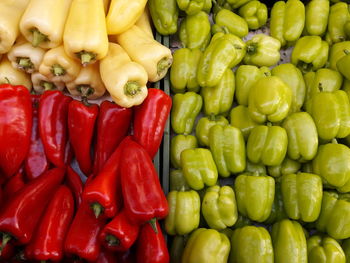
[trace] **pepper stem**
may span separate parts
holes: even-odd
[[[349,55],[350,53],[350,51],[346,49],[345,49],[342,51],[346,54],[344,55]]]
[[[66,70],[60,65],[58,64],[54,64],[51,69],[51,73],[52,72],[54,76],[61,76],[66,74]]]
[[[78,85],[76,88],[81,95],[83,97],[87,97],[93,94],[94,93],[94,89],[89,85]]]
[[[168,57],[165,57],[163,58],[158,62],[157,67],[157,74],[158,76],[162,76],[165,75],[165,74],[170,66],[171,66],[172,62],[172,59]]]
[[[1,246],[0,247],[0,255],[1,255],[3,250],[6,246],[6,245],[12,238],[12,236],[11,235],[7,233],[3,233]]]
[[[82,65],[85,66],[92,62],[92,60],[94,60],[96,56],[96,55],[90,52],[84,51],[80,51],[82,52],[77,53],[77,55],[81,61]]]
[[[331,142],[333,144],[338,144],[337,139],[335,138],[333,138]]]
[[[129,96],[134,96],[139,92],[141,91],[141,88],[138,82],[134,81],[130,81],[126,83],[124,87],[125,94]]]
[[[299,67],[302,71],[304,73],[310,72],[311,71],[313,66],[312,63],[306,63],[302,61],[300,61],[297,63],[297,67]]]
[[[43,81],[42,83],[42,87],[43,86],[45,91],[49,90],[53,90],[55,89],[55,85],[51,82]]]
[[[151,225],[151,226],[155,233],[158,234],[158,231],[156,223],[156,218],[152,218],[152,219],[147,222]]]
[[[109,234],[108,234],[105,239],[107,242],[109,246],[119,246],[120,242],[120,240],[113,235]]]
[[[226,26],[223,26],[222,28],[225,34],[229,34],[230,32]]]
[[[209,120],[211,121],[215,121],[216,119],[215,115],[214,114],[210,114],[208,117]]]
[[[18,61],[19,68],[27,70],[28,69],[29,69],[33,68],[33,64],[30,59],[31,58],[25,57],[21,58],[17,58],[17,63]]]
[[[39,46],[42,42],[47,41],[48,41],[48,36],[42,33],[37,29],[33,29],[32,31],[33,35],[32,45],[35,47]]]
[[[4,78],[6,82],[6,84],[11,84],[10,80],[6,77],[4,77]]]
[[[96,218],[98,218],[100,216],[104,209],[103,209],[102,205],[96,202],[94,203],[92,203],[91,206],[90,206],[93,211]]]
[[[253,54],[257,52],[257,43],[253,43],[247,46],[247,53],[249,54]]]

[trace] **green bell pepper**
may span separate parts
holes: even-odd
[[[297,112],[290,115],[283,121],[282,126],[286,131],[288,136],[288,148],[287,152],[290,159],[296,160],[300,162],[305,162],[313,159],[316,155],[318,147],[318,135],[316,126],[314,121],[310,115],[306,112]]]
[[[186,180],[183,174],[182,170],[171,170],[169,175],[170,183],[170,191],[185,191],[190,190],[190,188],[186,181]]]
[[[197,69],[199,60],[203,53],[198,49],[191,50],[187,48],[182,48],[176,50],[173,54],[173,61],[172,65],[170,69],[170,74],[171,90],[175,93],[182,93],[186,91],[190,91],[197,92],[199,91],[200,87],[197,81]]]
[[[189,191],[171,191],[167,197],[169,209],[169,213],[165,219],[165,228],[166,232],[170,235],[184,235],[189,233],[195,229],[199,227],[200,213],[200,197],[196,191],[191,190]]]
[[[306,9],[306,14],[305,27],[308,34],[309,35],[322,36],[326,31],[328,23],[329,12],[330,6],[329,0],[312,0],[307,4]]]
[[[183,47],[191,49],[200,49],[202,52],[207,47],[210,41],[211,35],[211,27],[209,19],[208,14],[203,11],[201,11],[193,15],[189,15],[185,17],[182,21],[180,25],[179,33],[179,37]]]
[[[291,174],[296,173],[300,170],[301,166],[302,165],[298,162],[287,157],[286,157],[280,165],[274,166],[269,166],[268,169],[268,174],[273,177],[279,177],[283,175]]]
[[[174,168],[180,168],[181,166],[181,159],[180,161],[181,152],[186,149],[190,149],[197,148],[198,146],[197,138],[195,136],[191,135],[176,135],[171,139],[170,152],[170,159],[171,163]]]
[[[249,2],[253,0],[227,0],[227,2],[231,5],[233,9],[235,9],[239,8]]]
[[[243,60],[245,64],[249,64],[259,66],[267,66],[267,67],[275,65],[280,59],[280,49],[281,45],[279,41],[272,37],[268,36],[264,34],[256,34],[251,39],[246,42],[247,47],[247,51],[246,55]]]
[[[245,142],[243,136],[241,132],[238,128],[228,125],[215,125],[210,128],[209,135],[209,146],[211,151],[218,170],[219,175],[223,177],[228,177],[232,174],[243,172],[246,166],[246,157]]]
[[[263,67],[259,68],[255,66],[251,65],[241,65],[237,68],[236,73],[236,94],[235,94],[238,104],[247,106],[248,104],[248,100],[249,92],[251,88],[257,81],[259,79],[263,77],[270,76],[271,72],[269,68],[267,67]]]
[[[336,64],[338,71],[348,80],[350,80],[350,51],[348,50],[344,50],[344,52],[346,55],[338,60]]]
[[[246,158],[246,166],[245,173],[256,174],[254,173],[263,174],[267,174],[266,166],[260,163],[258,164],[250,162],[248,158]]]
[[[263,222],[266,224],[272,224],[282,220],[288,218],[288,217],[285,211],[282,196],[280,180],[278,178],[276,179],[275,188],[275,192],[274,201],[272,207],[270,216]]]
[[[324,237],[317,235],[311,237],[307,240],[308,262],[311,263],[345,263],[346,261],[345,253],[339,243],[334,239],[325,235]]]
[[[277,122],[281,121],[288,115],[290,108],[292,100],[292,92],[290,88],[278,77],[274,76],[267,76],[269,77],[260,78],[256,83],[251,89],[249,93],[248,103],[248,107],[251,118],[256,122],[261,123],[268,121],[273,122]]]
[[[275,191],[275,182],[274,178],[264,175],[260,175],[256,174],[252,175],[246,174],[241,174],[235,179],[234,188],[236,196],[237,204],[239,213],[249,218],[254,221],[260,222],[264,222],[270,215],[274,199]]]
[[[182,263],[205,263],[209,262],[222,263],[226,263],[231,249],[230,242],[226,235],[218,232],[217,230],[211,229],[200,228],[193,232],[190,237],[186,245],[182,258]]]
[[[349,222],[350,214],[350,198],[349,194],[339,194],[335,192],[331,191],[324,191],[323,195],[321,212],[319,217],[316,223],[316,229],[322,232],[325,232],[332,237],[336,239],[345,239],[350,237],[350,220]]]
[[[279,126],[270,126],[260,125],[252,129],[247,142],[247,156],[250,161],[254,163],[261,163],[265,165],[274,166],[280,165],[284,159],[286,155],[288,143],[288,139],[286,130]]]
[[[297,40],[301,35],[304,28],[305,20],[305,6],[301,1],[297,0],[288,0],[287,2],[281,1],[276,2],[272,8],[271,12],[270,31],[271,36],[279,40],[282,46],[285,46],[289,42],[293,42]]]
[[[305,235],[302,226],[298,222],[285,219],[278,222],[273,225],[271,234],[274,251],[274,263],[307,263],[307,247]]]
[[[217,124],[223,126],[228,124],[228,120],[225,117],[221,116],[217,116],[211,115],[206,117],[202,117],[197,123],[196,130],[196,136],[200,145],[203,146],[209,146],[209,131],[211,127]]]
[[[213,87],[204,87],[201,89],[201,93],[204,103],[204,113],[207,115],[220,115],[218,114],[226,115],[232,107],[235,90],[235,77],[233,72],[231,69],[227,69],[224,74],[219,83],[219,84]]]
[[[255,0],[250,2],[249,2],[240,8],[238,12],[240,16],[244,18],[248,25],[249,29],[255,30],[265,25],[267,21],[268,15],[268,11],[266,5],[260,2],[260,1]]]
[[[186,238],[183,236],[175,236],[172,241],[169,253],[170,255],[170,263],[181,263],[181,261],[186,242],[185,241]]]
[[[285,210],[287,214],[290,219],[299,220],[299,219],[305,222],[311,222],[316,221],[320,213],[321,208],[322,196],[322,178],[315,174],[305,173],[299,173],[297,174],[293,174],[283,175],[281,178],[281,184],[282,196]]]
[[[350,239],[347,239],[343,241],[341,247],[342,245],[343,252],[345,253],[346,259],[346,263],[349,263],[350,261]]]
[[[350,181],[350,149],[346,146],[342,144],[334,143],[328,143],[319,147],[318,152],[312,163],[313,171],[317,174],[321,176],[328,184],[332,186],[337,187],[338,191],[345,192],[350,191],[349,187]]]
[[[235,229],[241,228],[245,226],[248,226],[252,224],[252,221],[248,218],[238,213],[238,218],[236,222],[232,228]]]
[[[179,11],[176,0],[148,0],[148,6],[153,23],[153,24],[158,32],[163,35],[168,35],[176,33],[178,28],[178,17]]]
[[[173,98],[173,105],[171,113],[171,126],[175,133],[182,134],[191,134],[193,129],[194,123],[197,116],[201,110],[202,106],[202,100],[201,96],[193,92],[187,92],[183,94],[176,94]]]
[[[207,189],[203,199],[202,206],[202,213],[205,220],[211,229],[222,230],[226,228],[234,225],[237,220],[238,215],[237,211],[237,207],[236,203],[235,194],[233,190],[230,186],[212,186]]]
[[[338,70],[336,64],[338,61],[338,60],[347,55],[344,52],[344,50],[350,50],[350,41],[344,41],[342,42],[338,42],[331,46],[329,54],[329,68],[334,70]]]
[[[300,70],[290,63],[285,63],[287,64],[283,64],[279,65],[272,69],[272,75],[278,77],[290,87],[292,91],[292,102],[290,110],[290,112],[296,112],[300,111],[305,99],[306,90],[305,83],[303,76]]]
[[[328,57],[329,46],[326,41],[322,41],[321,37],[317,36],[304,36],[299,39],[296,43],[291,55],[291,62],[299,68],[304,74],[312,70],[316,70],[322,68],[326,64]]]
[[[231,125],[240,129],[243,135],[245,140],[247,140],[250,133],[253,128],[259,125],[259,124],[251,119],[248,108],[246,106],[240,105],[238,106],[233,108],[230,113],[230,121]]]
[[[214,161],[211,153],[208,149],[200,148],[194,149],[188,149],[184,150],[181,154],[181,163],[183,170],[184,176],[189,186],[193,189],[198,190],[203,189],[205,185],[212,186],[216,184],[218,177],[218,172]]]
[[[347,94],[350,100],[350,80],[344,79],[342,87],[342,91],[343,89]]]
[[[234,231],[231,238],[231,242],[232,250],[231,248],[229,263],[273,263],[274,260],[272,243],[271,238],[269,233],[266,229],[262,227],[252,226],[244,226],[246,227],[239,228]]]
[[[350,16],[347,3],[340,2],[333,5],[330,8],[328,24],[328,30],[329,36],[332,42],[335,43],[343,41],[346,39],[346,34],[344,30],[345,23],[350,20]]]
[[[206,1],[204,0],[177,0],[177,4],[180,10],[184,11],[187,15],[194,15],[200,12],[206,8]]]
[[[212,28],[212,34],[214,34],[220,32],[225,32],[225,30],[228,30],[228,32],[233,34],[241,38],[242,38],[247,35],[249,30],[247,22],[240,16],[229,10],[225,9],[221,9],[214,17],[215,23]]]
[[[314,120],[317,128],[318,136],[322,139],[326,140],[330,140],[334,138],[344,138],[350,134],[350,108],[349,99],[346,93],[342,90],[338,90],[334,92],[322,92],[315,94],[307,105],[307,110]]]

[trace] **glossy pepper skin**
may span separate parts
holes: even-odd
[[[254,163],[261,163],[265,165],[274,166],[281,164],[284,159],[286,155],[288,144],[288,140],[287,133],[285,129],[279,126],[269,126],[261,125],[252,129],[247,142],[247,156],[250,161]]]
[[[4,176],[8,178],[17,172],[20,166],[25,159],[30,148],[32,123],[32,104],[30,94],[27,88],[23,86],[13,86],[9,84],[0,84],[0,128],[2,132],[0,143],[0,169],[4,175]]]
[[[208,149],[200,148],[196,148],[194,149],[188,149],[184,150],[181,154],[181,164],[186,181],[191,188],[195,190],[203,189],[205,185],[208,186],[212,186],[216,184],[218,177],[218,172],[214,161],[211,153]]]
[[[233,71],[231,69],[227,69],[225,72],[218,85],[213,87],[207,88],[209,87],[203,87],[201,90],[201,94],[203,99],[204,105],[204,113],[207,115],[220,115],[218,114],[226,115],[232,107],[235,89],[235,79]]]
[[[268,15],[268,11],[266,5],[262,3],[259,1],[251,1],[246,4],[240,8],[238,12],[240,16],[244,18],[248,25],[249,29],[255,30],[265,25],[267,21]]]
[[[123,160],[120,167],[122,191],[124,203],[124,207],[130,221],[137,223],[144,223],[156,218],[161,219],[166,217],[169,209],[166,198],[162,189],[154,166],[150,157],[145,149],[141,146],[127,137],[123,146],[122,156]]]
[[[165,228],[166,232],[170,235],[185,235],[198,228],[200,220],[200,209],[201,203],[199,195],[196,191],[191,190],[189,191],[185,191],[183,189],[179,191],[172,191],[168,194],[167,198],[169,207],[169,213],[165,220]]]
[[[182,263],[199,263],[212,262],[223,263],[227,262],[230,251],[230,242],[226,235],[219,232],[213,229],[200,228],[193,232],[188,240],[182,256]]]
[[[202,107],[203,101],[201,96],[193,92],[187,92],[183,94],[176,94],[173,98],[173,105],[171,113],[171,126],[175,133],[180,134],[191,134],[195,120],[200,111]]]
[[[3,203],[5,204],[14,197],[16,193],[20,191],[25,185],[25,183],[23,173],[22,171],[18,171],[17,173],[7,180],[5,184],[2,186],[2,190],[1,197],[7,198],[5,203],[5,199]]]
[[[212,186],[206,189],[202,204],[202,213],[205,220],[211,229],[222,230],[227,227],[231,227],[236,223],[238,216],[237,208],[234,190],[229,186],[221,186]]]
[[[239,105],[239,106],[233,108],[230,113],[230,123],[231,125],[240,129],[243,135],[245,140],[247,140],[250,133],[253,128],[259,125],[257,122],[253,121],[251,117],[250,116],[249,111],[247,107],[243,105]]]
[[[83,183],[78,173],[75,172],[70,165],[68,166],[67,167],[67,171],[65,180],[66,184],[70,189],[71,190],[74,197],[75,202],[75,206],[77,209],[80,205],[82,201],[83,185]]]
[[[291,106],[292,100],[292,92],[290,88],[278,77],[274,76],[270,76],[259,79],[249,92],[248,105],[250,116],[255,122],[262,123],[267,121],[274,122],[278,122],[284,119],[288,114]]]
[[[334,70],[338,70],[337,67],[336,63],[342,58],[347,55],[344,52],[344,50],[350,50],[350,41],[344,41],[342,42],[336,43],[331,46],[329,54],[329,68]]]
[[[263,222],[267,224],[272,224],[282,220],[288,218],[288,217],[285,211],[282,195],[281,188],[281,184],[279,179],[276,179],[275,188],[275,194],[270,216]]]
[[[190,188],[187,183],[183,174],[182,170],[171,170],[170,173],[170,191],[178,191],[189,190]]]
[[[196,136],[200,145],[203,146],[209,146],[209,132],[211,128],[215,125],[218,125],[223,126],[228,125],[228,121],[225,117],[221,116],[216,116],[210,115],[206,117],[202,117],[197,123],[196,129],[195,130]]]
[[[345,239],[350,237],[350,229],[349,224],[347,219],[350,214],[350,209],[349,194],[344,194],[342,195],[335,192],[328,191],[324,191],[323,195],[321,211],[320,215],[316,223],[316,228],[320,231],[325,232],[333,238],[336,239]]]
[[[227,177],[233,174],[239,173],[244,171],[246,166],[246,150],[244,138],[241,131],[237,128],[229,125],[221,126],[223,125],[215,125],[209,129],[209,147],[211,151],[218,170],[219,175],[223,177]]]
[[[247,22],[242,17],[227,9],[221,9],[220,11],[216,13],[214,20],[215,20],[215,24],[212,27],[212,33],[214,34],[220,32],[226,32],[226,30],[230,33],[239,37],[242,38],[247,35],[249,30]]]
[[[346,55],[337,61],[336,65],[339,72],[348,80],[350,80],[350,74],[348,69],[349,67],[350,61],[349,50],[344,50],[344,52]]]
[[[345,23],[350,19],[350,16],[348,8],[348,4],[343,2],[340,2],[335,4],[330,7],[328,25],[328,32],[330,40],[334,43],[340,42],[345,40],[346,38],[346,34],[344,30]]]
[[[328,23],[329,12],[330,6],[329,0],[312,0],[307,4],[305,12],[305,27],[308,34],[309,35],[313,35],[322,36],[326,31]]]
[[[289,218],[294,220],[298,220],[300,219],[305,222],[311,222],[316,221],[319,215],[321,210],[322,196],[322,178],[315,174],[305,173],[299,173],[297,174],[293,174],[283,175],[281,178],[281,184],[282,196],[285,210]]]
[[[292,64],[296,65],[304,74],[312,70],[316,70],[322,68],[326,64],[328,57],[329,46],[328,46],[327,42],[323,41],[320,36],[304,36],[297,40],[297,41],[291,55],[291,60]]]
[[[40,136],[42,140],[44,147],[45,153],[49,161],[58,167],[65,167],[64,154],[65,148],[67,140],[68,132],[67,121],[69,104],[72,100],[72,98],[64,95],[61,91],[47,91],[40,97],[39,108],[39,126]]]
[[[179,37],[183,47],[191,49],[199,49],[203,52],[209,43],[211,37],[210,24],[208,14],[203,11],[201,11],[195,14],[186,16],[184,20],[181,22],[179,30]],[[184,0],[177,0],[182,1]]]
[[[195,15],[202,11],[204,9],[205,1],[203,0],[177,0],[177,4],[180,10],[184,11],[187,15]]]
[[[297,161],[291,159],[287,157],[286,157],[280,165],[274,166],[269,166],[268,169],[268,174],[273,177],[279,177],[283,175],[291,174],[296,173],[300,170],[301,166],[301,164]]]
[[[100,109],[97,121],[96,134],[96,138],[94,158],[94,164],[93,171],[95,176],[100,171],[108,159],[123,139],[128,133],[133,111],[129,108],[125,108],[121,107],[116,104],[109,101],[103,101],[100,106]]]
[[[271,238],[269,233],[266,229],[262,227],[250,226],[244,226],[244,227],[236,229],[233,233],[231,240],[232,247],[229,262],[232,263],[270,263],[274,262],[274,256]]]
[[[340,262],[345,263],[346,261],[345,253],[339,243],[334,239],[330,237],[326,236],[323,237],[318,235],[314,235],[307,240],[308,262],[311,263],[315,263],[317,262],[324,263],[328,262],[331,263]]]
[[[304,232],[302,226],[298,222],[286,219],[285,219],[278,222],[273,225],[271,234],[274,251],[274,262],[279,263],[307,263],[307,246]]]
[[[133,126],[133,139],[146,149],[152,159],[153,159],[156,154],[157,153],[162,140],[165,126],[169,116],[172,104],[172,100],[170,96],[160,89],[150,88],[148,91],[148,96],[141,105],[135,107],[134,111]]]
[[[196,137],[192,135],[177,135],[172,138],[170,146],[170,159],[171,163],[174,168],[180,168],[181,166],[181,162],[180,155],[181,157],[181,152],[186,149],[190,149],[197,148],[198,146],[198,142]]]
[[[274,199],[275,191],[275,182],[274,178],[265,175],[253,174],[255,175],[247,174],[240,174],[235,180],[234,188],[236,196],[238,210],[242,215],[246,216],[250,219],[259,222],[263,222],[269,217]],[[251,191],[251,189],[259,189],[256,191]]]
[[[57,190],[53,196],[46,210],[44,215],[39,224],[35,235],[28,246],[27,246],[25,251],[27,258],[38,260],[49,260],[58,261],[63,258],[63,244],[72,219],[73,219],[74,209],[74,201],[72,193],[68,187],[62,185]]]
[[[114,251],[126,251],[133,245],[137,238],[139,231],[140,226],[129,221],[127,216],[125,210],[121,210],[108,224],[104,226],[99,235],[99,239],[102,245],[109,250]]]
[[[187,48],[182,48],[174,51],[173,56],[173,62],[172,66],[170,70],[170,74],[171,90],[175,93],[182,93],[186,91],[190,91],[197,92],[199,91],[200,87],[197,81],[197,69],[199,60],[202,55],[202,53],[199,49],[195,49],[191,50]]]
[[[46,205],[50,200],[56,190],[63,179],[65,171],[61,168],[56,168],[49,170],[42,175],[25,185],[4,208],[0,214],[0,232],[7,234],[11,237],[15,238],[18,244],[26,244],[30,241],[36,227],[42,214],[45,209]]]
[[[148,3],[150,14],[152,18],[153,24],[158,32],[163,35],[168,35],[173,34],[177,32],[177,26],[179,9],[177,5],[177,0],[149,0]]]
[[[282,127],[286,130],[288,138],[288,148],[287,153],[290,159],[302,162],[306,162],[312,160],[316,155],[318,147],[318,135],[316,126],[314,121],[310,115],[306,112],[295,112],[287,117],[282,123]]]

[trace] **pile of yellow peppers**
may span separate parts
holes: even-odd
[[[165,76],[172,63],[173,58],[170,49],[162,45],[154,39],[150,21],[149,13],[146,6],[147,0],[49,0],[0,0],[0,84],[8,82],[14,85],[23,85],[41,94],[44,90],[55,89],[62,90],[66,88],[73,95],[96,99],[105,94],[107,90],[114,101],[122,107],[130,107],[141,104],[147,95],[147,82],[156,82]]]

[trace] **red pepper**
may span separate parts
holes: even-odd
[[[133,124],[134,140],[144,147],[151,157],[153,159],[157,152],[161,143],[166,122],[169,116],[172,104],[171,97],[161,90],[153,88],[149,88],[148,91],[148,96],[141,105],[135,107],[135,111]]]
[[[98,235],[100,231],[105,224],[105,220],[101,218],[96,218],[94,214],[87,203],[82,202],[74,218],[67,235],[64,246],[64,250],[66,254],[71,255],[75,255],[83,259],[90,261],[96,261],[100,252],[100,244],[98,241]]]
[[[141,224],[151,220],[152,223],[156,218],[160,219],[166,217],[168,213],[168,203],[160,184],[155,168],[149,155],[145,149],[136,142],[132,141],[131,137],[127,137],[123,150],[121,166],[121,181],[124,203],[124,207],[129,218],[135,223]]]
[[[3,245],[8,239],[15,238],[18,244],[27,244],[30,240],[37,224],[42,214],[56,189],[62,181],[65,173],[65,170],[61,168],[55,168],[50,170],[49,170],[42,175],[26,184],[3,209],[0,214],[0,230],[3,234]]]
[[[25,165],[26,179],[31,180],[39,176],[49,169],[49,163],[46,157],[43,144],[40,137],[39,130],[38,109],[40,97],[42,95],[31,95],[32,101],[32,109],[33,121],[31,135],[31,140],[28,154],[25,160]]]
[[[27,88],[23,86],[13,86],[9,84],[2,84],[0,87],[0,129],[1,133],[0,140],[0,169],[7,178],[13,175],[17,172],[27,155],[29,149],[32,124],[32,104],[30,94]]]
[[[11,259],[14,256],[15,252],[15,248],[13,244],[11,243],[7,243],[2,249],[0,257],[0,262],[8,262],[7,260]],[[0,239],[0,247],[2,247],[2,242]]]
[[[103,245],[110,250],[117,251],[125,251],[129,249],[133,245],[136,240],[138,236],[139,230],[139,225],[131,222],[127,216],[124,209],[117,216],[104,227],[100,234],[100,240]]]
[[[74,211],[74,201],[72,193],[68,187],[61,185],[55,193],[50,202],[37,228],[37,230],[31,241],[25,250],[25,254],[28,259],[32,259],[40,261],[52,260],[53,261],[60,261],[63,257],[63,243],[72,219]]]
[[[20,171],[10,178],[9,179],[5,185],[4,184],[3,194],[6,199],[7,200],[11,200],[17,192],[23,188],[25,184],[23,177],[23,173]]]
[[[81,203],[82,199],[83,185],[83,183],[78,173],[77,173],[73,170],[71,166],[68,166],[67,168],[66,183],[67,185],[71,190],[74,196],[76,207],[79,207]]]
[[[46,155],[50,162],[52,162],[55,166],[60,167],[65,167],[65,151],[67,140],[67,124],[68,106],[72,98],[64,95],[61,91],[53,91],[49,90],[51,91],[47,91],[41,96],[39,104],[39,126],[40,136],[42,140]]]
[[[96,259],[95,263],[119,263],[119,262],[117,258],[117,254],[113,252],[106,249],[102,249],[99,255],[97,261]]]
[[[83,102],[75,100],[71,101],[69,105],[68,114],[68,122],[69,138],[71,143],[78,163],[81,171],[86,175],[90,175],[92,168],[92,160],[90,151],[94,130],[96,120],[98,115],[99,109],[98,105],[94,104],[88,104],[87,100],[83,98]]]
[[[141,228],[137,244],[137,251],[136,253],[137,257],[137,263],[169,263],[169,254],[166,243],[163,236],[162,231],[157,220],[156,225],[157,231],[154,231],[150,224],[144,224]]]
[[[123,108],[114,103],[108,101],[104,101],[100,106],[100,111],[97,122],[97,132],[95,148],[94,163],[93,172],[96,176],[103,167],[106,162],[122,140],[127,135],[130,125],[132,114],[132,108]]]

